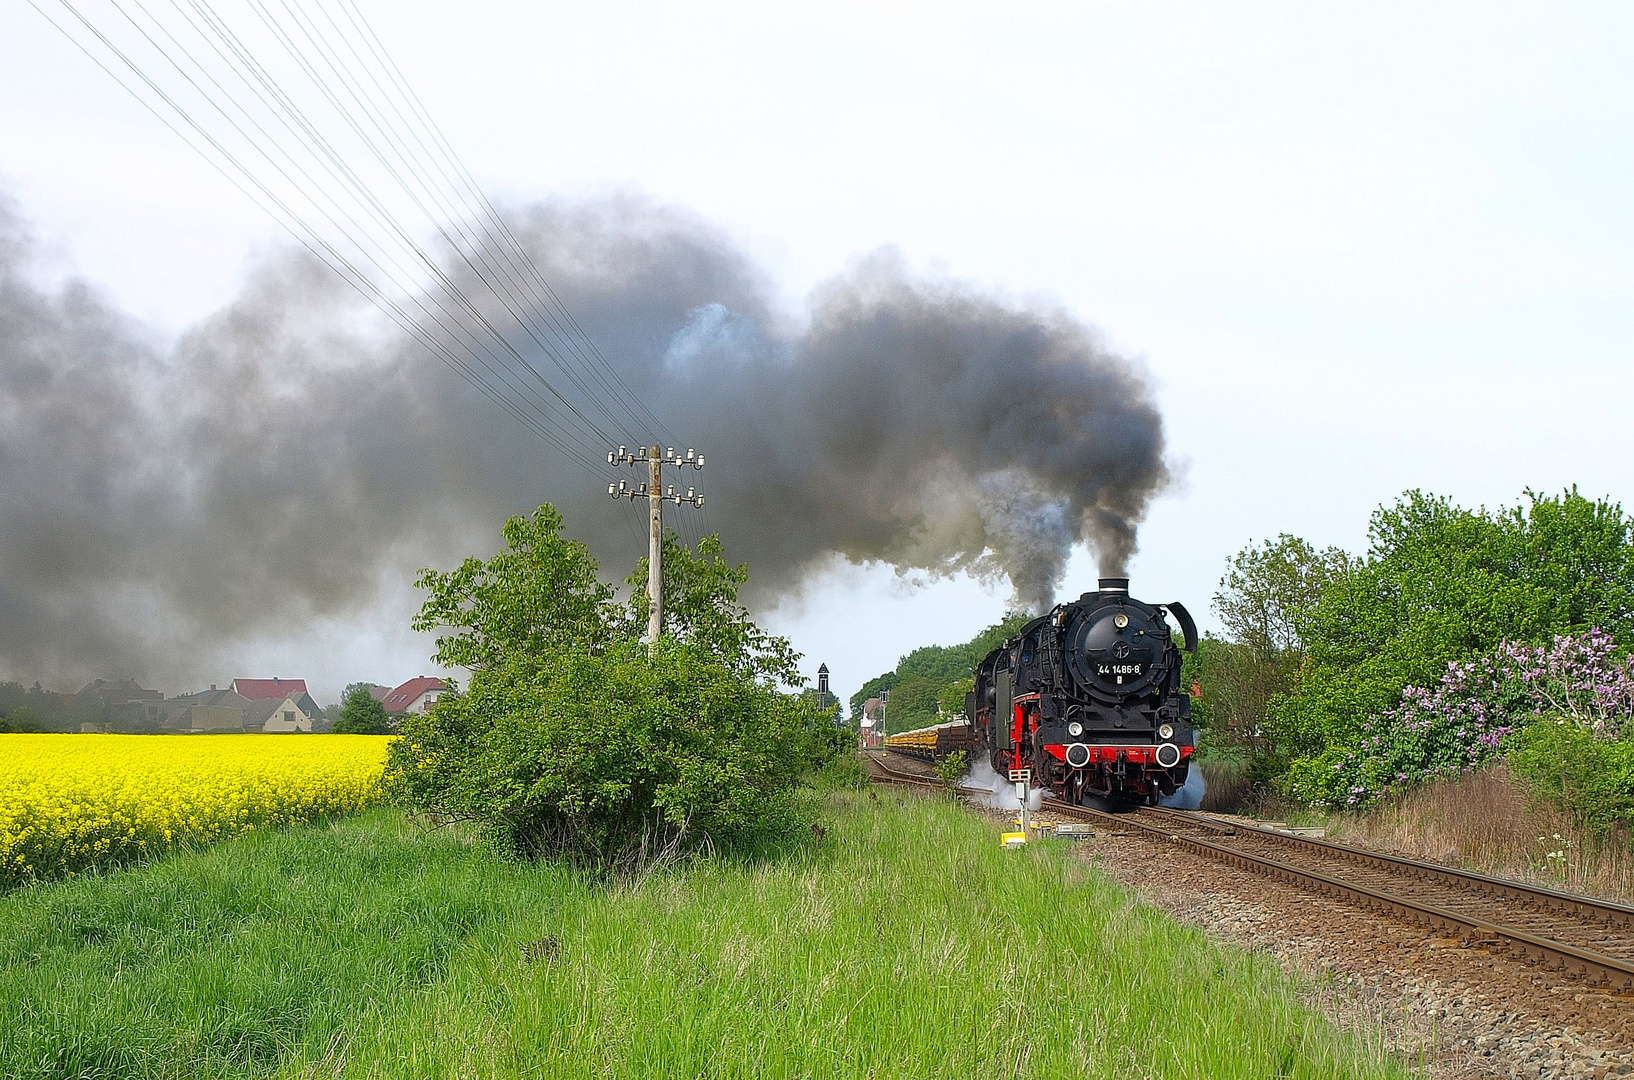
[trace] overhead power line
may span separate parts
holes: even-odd
[[[600,473],[600,447],[647,432],[679,441],[597,348],[475,179],[353,0],[170,0],[27,0],[40,13],[136,99],[404,332],[572,463]]]

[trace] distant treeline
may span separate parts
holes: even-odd
[[[77,731],[82,722],[100,722],[105,708],[100,701],[79,708],[62,695],[43,690],[38,682],[29,688],[17,681],[0,681],[0,732]]]
[[[972,684],[972,668],[988,653],[1017,632],[1033,616],[1024,612],[1010,612],[1004,619],[980,632],[972,640],[952,646],[925,646],[902,657],[895,668],[868,681],[850,700],[852,721],[860,721],[865,701],[890,691],[885,716],[887,733],[907,731],[963,715],[965,696]]]

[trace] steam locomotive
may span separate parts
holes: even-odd
[[[1195,744],[1189,696],[1181,689],[1181,657],[1165,615],[1178,622],[1186,651],[1195,653],[1198,638],[1194,621],[1181,604],[1152,605],[1130,598],[1127,578],[1101,578],[1097,589],[1026,624],[1018,635],[986,656],[976,668],[973,690],[967,695],[965,717],[971,725],[975,754],[986,753],[1001,777],[1016,769],[1031,769],[1031,782],[1076,805],[1093,796],[1115,803],[1156,803],[1160,796],[1172,794],[1185,782]]]

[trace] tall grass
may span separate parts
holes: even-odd
[[[1196,931],[1175,925],[1056,844],[1003,852],[990,823],[944,801],[866,792],[836,792],[823,836],[772,860],[705,860],[610,884],[549,867],[500,862],[449,833],[424,834],[385,809],[329,825],[250,837],[132,871],[24,889],[0,899],[0,1077],[408,1077],[619,1076],[800,1077],[1323,1077],[1396,1075],[1304,1009],[1271,960],[1213,946]]]
[[[1436,780],[1357,814],[1338,815],[1330,824],[1330,834],[1367,846],[1395,851],[1428,860],[1614,899],[1634,901],[1634,855],[1626,833],[1598,837],[1577,830],[1567,814],[1537,800],[1500,763],[1478,773]]]
[[[1230,813],[1249,813],[1253,811],[1253,786],[1247,774],[1247,765],[1243,758],[1214,753],[1202,754],[1194,767],[1201,769],[1205,784],[1205,792],[1199,808],[1203,810]]]

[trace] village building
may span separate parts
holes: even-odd
[[[247,723],[250,730],[257,730],[267,733],[308,733],[322,729],[322,723],[327,717],[308,694],[303,692],[298,694],[291,693],[280,699],[268,699],[253,704],[247,715]]]
[[[163,695],[161,691],[144,689],[131,678],[113,680],[96,679],[73,695],[64,695],[78,721],[79,730],[83,732],[114,731],[132,733],[156,732],[161,729]]]
[[[872,697],[863,702],[862,715],[859,720],[859,743],[862,748],[874,748],[882,745],[884,733],[884,718],[885,702],[883,697]]]
[[[389,714],[422,714],[450,688],[443,680],[433,677],[420,676],[409,680],[392,690],[381,702]]]
[[[242,732],[246,730],[246,717],[253,704],[250,700],[230,689],[219,689],[213,684],[209,690],[178,696],[163,703],[164,718],[164,730],[183,733],[203,733]]]
[[[304,679],[241,679],[233,679],[232,690],[250,703],[245,709],[244,730],[271,733],[311,732],[327,730],[327,718],[311,697]]]
[[[74,695],[74,704],[92,704],[99,703],[106,707],[133,702],[163,701],[162,691],[143,689],[132,678],[114,680],[97,679],[88,684]]]
[[[306,694],[308,690],[305,679],[284,679],[275,677],[270,679],[234,679],[230,685],[230,689],[251,701],[262,701],[273,698],[281,699],[288,694]]]

